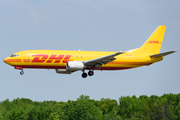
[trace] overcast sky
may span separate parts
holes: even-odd
[[[102,98],[118,99],[119,97],[136,95],[138,97],[141,95],[156,95],[160,96],[166,93],[180,93],[180,61],[180,46],[180,0],[154,0],[148,1],[140,0],[136,1],[132,0],[52,0],[0,0],[0,73],[1,77],[0,86],[0,101],[7,99],[12,100],[18,98],[28,98],[34,101],[54,100],[59,101],[75,100],[81,95],[88,95],[92,99],[99,100]],[[55,70],[31,69],[24,69],[25,74],[22,77],[19,73],[20,71],[4,63],[3,59],[18,51],[42,49],[57,50],[79,50],[79,49],[87,51],[125,51],[140,47],[148,38],[159,25],[167,25],[161,52],[165,52],[173,50],[177,50],[179,52],[166,56],[163,61],[162,61],[149,66],[127,70],[115,71],[95,71],[94,77],[88,77],[85,79],[81,78],[82,71],[76,72],[70,75],[56,74]]]

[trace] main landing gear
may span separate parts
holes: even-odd
[[[91,70],[89,70],[88,74],[89,76],[93,76],[94,74],[95,73]],[[85,71],[83,69],[82,77],[85,78],[87,77],[87,73],[83,72]]]

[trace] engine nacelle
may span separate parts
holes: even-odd
[[[69,61],[68,63],[67,61],[66,68],[68,70],[83,70],[84,68],[85,67],[83,62],[79,61]]]

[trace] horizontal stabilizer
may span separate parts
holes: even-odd
[[[170,52],[166,52],[158,54],[151,55],[150,57],[157,57],[155,58],[165,56],[175,52],[177,51],[168,51]]]

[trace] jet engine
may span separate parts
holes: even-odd
[[[69,61],[68,63],[67,61],[66,68],[68,70],[83,70],[85,67],[84,63],[81,61]]]

